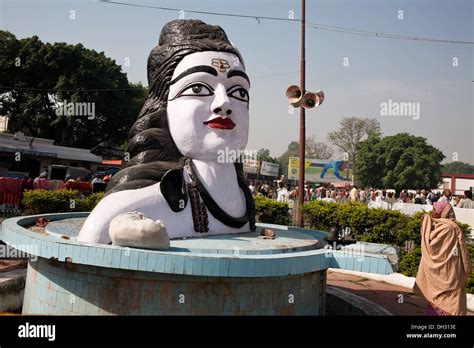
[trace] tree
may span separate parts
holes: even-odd
[[[121,67],[103,53],[88,49],[80,44],[70,45],[63,43],[42,43],[37,36],[19,40],[11,33],[0,30],[0,77],[2,82],[0,88],[0,115],[9,115],[9,132],[21,131],[30,136],[54,139],[57,145],[90,148],[104,141],[114,145],[120,144],[125,139],[145,100],[148,90],[140,84],[130,84],[125,73],[121,72]],[[86,106],[94,114],[59,112],[63,105]]]
[[[375,135],[380,136],[381,134],[380,125],[378,121],[374,119],[366,118],[350,117],[348,118],[343,118],[340,122],[339,129],[328,134],[328,141],[332,144],[342,153],[347,153],[348,157],[347,160],[353,162],[356,158],[358,144],[365,138],[371,135]]]
[[[316,141],[314,134],[313,136],[306,138],[305,147],[305,155],[307,158],[324,159],[330,159],[333,154],[333,150],[329,144],[321,142]]]
[[[333,153],[333,149],[327,144],[322,142],[317,142],[315,136],[311,136],[306,138],[305,145],[305,158],[330,159]],[[287,150],[277,159],[279,164],[280,164],[281,172],[286,176],[288,172],[289,157],[299,157],[299,141],[292,141],[288,146]]]
[[[445,173],[470,174],[474,174],[474,165],[471,165],[471,164],[458,161],[454,161],[454,162],[447,163],[443,165],[442,172]]]
[[[441,180],[441,162],[445,157],[441,151],[427,143],[425,138],[415,136],[404,133],[393,135],[382,138],[372,133],[367,140],[363,141],[359,144],[354,170],[355,180],[359,185],[367,187],[388,188],[392,188],[398,191],[406,189],[437,188]]]
[[[277,163],[275,159],[270,156],[270,150],[268,149],[262,148],[257,151],[257,160],[262,161]]]

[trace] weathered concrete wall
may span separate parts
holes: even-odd
[[[71,265],[61,262],[52,262],[40,257],[37,262],[30,262],[27,276],[23,314],[74,315],[231,315],[323,315],[325,310],[325,290],[326,270],[288,276],[244,278],[194,276],[135,271],[80,265]]]
[[[19,310],[21,308],[24,294],[25,281],[26,275],[26,269],[18,269],[0,274],[0,312],[10,312]]]

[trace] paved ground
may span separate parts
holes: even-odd
[[[394,315],[402,315],[421,316],[425,315],[427,304],[425,300],[414,294],[411,289],[389,284],[382,281],[371,280],[360,276],[340,273],[328,269],[327,284],[349,292],[364,298],[377,304],[386,309]],[[471,311],[468,315],[474,315]]]

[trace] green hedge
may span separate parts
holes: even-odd
[[[394,210],[378,209],[370,208],[360,203],[348,202],[343,204],[320,201],[312,201],[304,205],[303,210],[305,218],[310,224],[311,228],[327,231],[334,225],[340,229],[350,227],[353,235],[357,240],[362,241],[377,243],[394,245],[400,247],[404,247],[405,241],[412,240],[419,246],[421,242],[421,237],[420,233],[421,225],[421,218],[425,212],[419,212],[411,216],[406,215],[398,211]],[[458,222],[458,224],[467,236],[469,230],[468,225]]]
[[[23,193],[23,198],[22,202],[28,211],[28,213],[36,214],[55,213],[77,211],[91,211],[102,197],[103,197],[104,193],[95,193],[87,197],[83,197],[78,191],[64,189],[58,190],[45,190],[41,189],[39,190],[28,190]]]
[[[468,285],[467,285],[469,293],[474,294],[474,269],[473,271],[468,278]],[[470,254],[471,263],[474,268],[474,244],[473,244],[468,245],[468,246]]]
[[[254,197],[255,205],[255,211],[256,217],[258,222],[284,225],[288,225],[290,222],[289,212],[289,207],[287,203],[278,202],[272,199],[257,195]]]
[[[421,247],[417,246],[410,251],[402,253],[399,264],[398,272],[410,277],[416,277],[418,270],[421,258]]]

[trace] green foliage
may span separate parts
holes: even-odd
[[[103,141],[107,141],[114,146],[127,138],[127,133],[142,107],[148,90],[139,84],[130,84],[125,73],[121,71],[121,66],[101,52],[88,49],[80,44],[74,45],[63,43],[44,43],[36,36],[19,40],[11,33],[0,30],[0,80],[5,87],[0,87],[0,115],[9,115],[9,132],[21,131],[30,136],[54,139],[56,145],[91,148]],[[65,99],[69,103],[89,103],[94,106],[95,119],[76,115],[56,115],[57,106],[62,104]],[[103,92],[95,91],[105,89],[109,91]]]
[[[280,166],[281,174],[282,172],[285,176],[288,174],[288,170],[289,158],[292,157],[299,157],[299,142],[295,141],[293,141],[288,145],[287,149],[278,159]]]
[[[354,170],[356,182],[360,185],[368,187],[382,187],[393,188],[398,191],[404,189],[437,187],[441,179],[441,162],[445,156],[437,149],[427,143],[425,138],[413,136],[406,133],[401,133],[393,136],[389,136],[382,138],[375,136],[370,136],[367,140],[360,143],[358,149]]]
[[[405,242],[411,240],[418,246],[420,246],[421,240],[421,220],[425,212],[421,211],[409,216],[395,210],[378,209],[370,208],[360,203],[349,202],[341,204],[321,201],[312,201],[304,205],[303,210],[306,220],[309,221],[311,228],[319,230],[327,231],[334,226],[340,229],[350,227],[353,235],[357,240],[369,242],[395,245],[401,248],[405,247]],[[466,236],[469,234],[469,225],[458,222],[457,223]]]
[[[29,211],[33,214],[55,213],[75,211],[91,211],[102,197],[103,197],[104,193],[94,193],[88,197],[82,198],[77,191],[62,189],[60,190],[55,190],[51,191],[47,190],[28,190],[24,192],[22,202]]]
[[[417,246],[410,251],[402,254],[400,259],[399,266],[399,272],[407,276],[412,277],[416,277],[418,270],[421,258],[421,248]]]
[[[288,204],[281,202],[277,202],[269,198],[258,195],[254,197],[255,205],[255,210],[256,216],[259,222],[286,225],[290,224],[290,218],[288,212],[289,208]]]
[[[99,193],[94,193],[87,197],[80,199],[76,200],[75,205],[75,209],[71,210],[74,211],[83,212],[88,211],[92,211],[92,210],[102,198],[103,198],[104,194],[103,192],[97,192]]]
[[[351,233],[357,240],[370,242],[396,245],[402,247],[407,239],[415,239],[419,242],[420,230],[416,234],[410,218],[399,211],[367,208],[364,204],[349,202],[341,204],[319,201],[313,201],[304,205],[303,212],[307,220],[312,228],[325,231],[329,231],[332,226],[336,226],[340,229],[347,227],[351,227]]]
[[[471,272],[470,276],[468,278],[468,285],[467,283],[468,291],[469,293],[474,294],[474,272]],[[474,268],[474,244],[469,244],[468,246],[471,262]]]
[[[471,164],[458,161],[454,161],[446,164],[444,164],[442,169],[443,173],[451,173],[470,174],[474,174],[474,165],[471,165]]]

